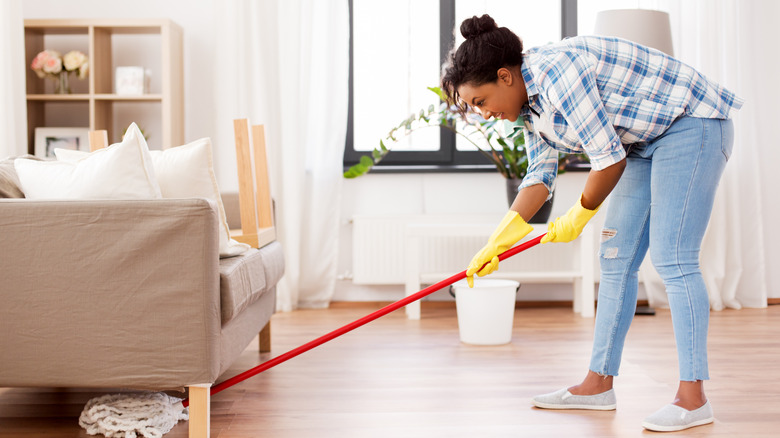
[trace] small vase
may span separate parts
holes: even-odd
[[[69,84],[69,74],[64,71],[59,74],[55,83],[55,94],[71,94],[71,90]]]

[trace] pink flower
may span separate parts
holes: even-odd
[[[48,58],[44,63],[42,68],[44,72],[51,74],[59,74],[62,70],[62,61],[58,53],[57,56],[53,56]]]
[[[38,53],[31,63],[31,68],[34,70],[38,70],[42,69],[42,67],[45,61],[48,57],[48,53],[45,51],[41,51],[43,52]]]
[[[51,57],[50,51],[44,50],[36,55],[31,64],[31,69],[36,73],[38,77],[42,78],[46,75],[43,69],[45,64]]]
[[[67,74],[70,72],[77,72],[80,79],[86,78],[89,71],[89,62],[87,56],[79,51],[70,51],[65,56],[61,56],[60,53],[54,50],[44,50],[37,54],[31,63],[30,67],[35,72],[38,77],[43,78],[48,77],[55,80],[59,74]]]

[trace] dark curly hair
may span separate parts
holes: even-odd
[[[498,80],[497,71],[503,67],[521,66],[523,46],[521,39],[506,27],[498,27],[493,18],[486,14],[480,17],[474,16],[463,21],[460,27],[460,32],[466,40],[456,49],[450,51],[446,61],[442,68],[441,89],[448,98],[448,103],[458,105],[465,111],[460,102],[458,89],[462,84],[470,83],[477,86]]]

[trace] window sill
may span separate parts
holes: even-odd
[[[491,165],[384,165],[376,165],[371,168],[370,173],[394,174],[397,173],[477,173],[498,172],[495,166]],[[350,166],[344,165],[344,171],[348,170]]]
[[[391,174],[402,173],[483,173],[498,172],[495,166],[491,164],[478,164],[474,165],[374,165],[369,173]],[[562,168],[565,172],[587,172],[591,170],[589,163],[573,163]],[[347,171],[351,165],[344,165],[343,170]]]

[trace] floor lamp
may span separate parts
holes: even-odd
[[[621,9],[619,10],[608,10],[602,11],[597,14],[594,33],[598,35],[620,37],[661,51],[670,56],[674,56],[669,14],[663,11],[640,9]]]
[[[608,10],[602,11],[597,14],[594,33],[598,35],[620,37],[661,51],[670,56],[674,56],[672,41],[670,21],[668,13],[661,11],[641,9],[621,9],[619,10]],[[636,315],[655,315],[655,310],[649,306],[637,306]]]

